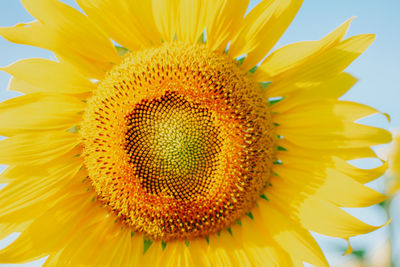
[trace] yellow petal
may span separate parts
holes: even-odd
[[[388,162],[384,162],[381,166],[371,169],[361,169],[350,164],[346,161],[342,159],[335,157],[333,159],[335,166],[336,169],[349,176],[358,182],[363,183],[367,183],[372,181],[378,178],[383,175],[386,171],[388,167]]]
[[[169,1],[161,0],[152,0],[152,6],[155,23],[161,35],[162,40],[166,42],[170,42],[174,40],[178,27],[178,18],[179,14],[178,12],[179,4],[179,0],[173,0]]]
[[[330,99],[337,99],[349,90],[358,80],[348,73],[343,72],[335,77],[317,86],[311,88],[307,90],[303,90],[295,92],[289,96],[277,103],[271,107],[275,112],[282,113],[292,109],[297,106],[305,105],[308,103],[327,100]]]
[[[186,246],[186,244],[181,240],[175,241],[169,242],[167,246],[165,251],[161,251],[159,244],[157,244],[160,255],[157,257],[160,258],[160,265],[168,267],[181,266],[195,266],[190,253],[191,248]],[[154,266],[154,261],[149,258],[145,258],[146,264],[145,266]],[[150,257],[153,255],[149,255]]]
[[[289,255],[290,251],[286,250],[280,243],[273,239],[264,226],[270,221],[266,220],[262,220],[262,218],[259,214],[258,208],[254,208],[252,212],[254,220],[244,217],[241,219],[242,223],[241,229],[242,233],[237,230],[238,226],[234,226],[236,231],[233,232],[233,238],[242,244],[244,250],[251,263],[260,266],[291,266],[291,259]]]
[[[302,147],[309,147],[315,149],[324,149],[349,148],[353,148],[368,147],[381,144],[389,143],[391,140],[391,134],[386,130],[374,127],[349,122],[345,122],[341,125],[337,123],[329,125],[329,123],[316,122],[314,123],[309,123],[303,127],[288,129],[280,126],[277,132],[284,137]],[[313,131],[309,132],[311,128]]]
[[[254,217],[254,221],[246,217],[241,218],[241,226],[235,224],[231,226],[232,235],[225,230],[218,235],[214,235],[210,236],[209,244],[207,248],[206,254],[211,262],[211,266],[287,266],[291,266],[291,262],[289,256],[279,244],[273,240],[267,231],[265,231],[265,225],[261,220],[260,216]]]
[[[237,32],[239,28],[244,16],[250,0],[217,0],[216,3],[214,18],[209,20],[207,26],[207,44],[212,51],[219,51],[223,52],[227,46],[229,41]]]
[[[37,88],[42,88],[42,92],[57,92],[69,94],[77,94],[89,92],[95,89],[95,85],[79,73],[74,69],[67,65],[52,61],[38,58],[36,59],[25,59],[17,62],[7,67],[0,68],[0,70],[4,71],[16,77],[19,81],[23,81]],[[27,90],[31,89],[31,87]]]
[[[20,44],[26,44],[40,47],[49,46],[49,44],[54,42],[51,35],[45,31],[43,24],[37,21],[35,21],[28,23],[19,23],[12,27],[0,27],[0,35],[9,41]]]
[[[95,22],[104,32],[119,44],[131,50],[137,50],[141,48],[156,44],[161,44],[161,38],[155,26],[150,1],[140,1],[136,0],[132,1],[114,0],[108,0],[104,1],[96,0],[78,0],[77,3],[81,7],[91,20]]]
[[[190,248],[189,252],[191,253],[192,260],[194,264],[194,266],[203,266],[212,267],[211,262],[208,256],[207,251],[209,245],[207,244],[205,239],[195,239],[190,242]]]
[[[36,22],[18,24],[12,27],[0,27],[0,35],[11,42],[39,47],[53,51],[59,60],[68,62],[68,64],[72,64],[83,74],[91,78],[97,78],[99,79],[103,77],[106,70],[111,66],[108,61],[107,66],[102,66],[104,64],[94,59],[86,58],[81,55],[70,50],[65,44],[69,42],[68,37],[53,32],[43,25],[41,22],[35,21]]]
[[[310,195],[314,195],[318,189],[322,186],[325,180],[324,172],[326,168],[324,165],[319,165],[314,168],[310,171],[305,170],[289,165],[283,164],[285,165],[280,165],[274,166],[273,171],[280,176],[278,177],[270,177],[270,184],[272,184],[272,188],[266,191],[269,194],[277,195],[278,193],[280,194],[279,198],[283,197],[287,197],[291,194],[291,200],[293,203],[297,202],[301,203],[305,197]]]
[[[80,112],[84,110],[86,104],[74,97],[65,95],[53,95],[49,94],[35,93],[14,98],[1,103],[0,104],[0,134],[6,136],[10,136],[22,133],[57,130],[66,130],[79,123],[81,117]]]
[[[229,49],[229,55],[234,58],[244,55],[247,55],[242,67],[248,70],[255,66],[266,55],[279,39],[292,21],[300,7],[303,1],[301,0],[275,0],[271,1],[263,1],[256,6],[250,12],[244,19],[242,26],[238,33],[234,38]]]
[[[63,165],[53,163],[54,166],[58,167],[58,170],[51,172],[48,170],[43,170],[43,166],[35,166],[23,165],[14,169],[13,172],[21,174],[23,171],[26,175],[20,175],[23,179],[17,179],[17,178],[0,191],[1,200],[0,201],[0,221],[4,222],[6,220],[5,216],[28,206],[33,205],[42,200],[48,199],[52,197],[62,197],[62,195],[55,195],[59,191],[77,175],[82,163],[82,159],[72,158],[72,154],[67,154],[64,156],[57,159],[60,160],[64,160]],[[81,183],[81,177],[79,177],[79,182]]]
[[[311,103],[301,106],[295,108],[289,112],[278,114],[274,116],[274,122],[278,123],[277,132],[278,134],[302,147],[306,146],[317,149],[352,148],[367,146],[367,147],[379,144],[390,142],[391,138],[391,134],[387,131],[382,129],[354,123],[351,121],[379,112],[368,106],[351,102],[339,101],[320,101],[315,103]]]
[[[265,201],[259,201],[259,208],[262,220],[269,224],[266,228],[277,242],[279,244],[288,252],[293,261],[307,262],[315,266],[329,266],[320,248],[310,233],[299,225],[287,218],[287,216],[281,213]]]
[[[208,22],[213,19],[212,15],[214,12],[215,5],[212,0],[180,0],[179,5],[179,20],[178,24],[177,33],[178,40],[183,42],[194,43],[198,40],[202,33],[205,29]]]
[[[0,215],[0,223],[11,224],[16,224],[12,231],[19,232],[19,227],[24,224],[29,224],[49,209],[53,207],[58,201],[71,194],[70,190],[74,190],[74,186],[76,183],[70,181],[70,175],[79,182],[87,176],[82,173],[79,173],[75,176],[76,171],[71,171],[63,169],[66,173],[66,177],[61,174],[57,176],[47,174],[42,172],[41,177],[44,177],[43,186],[36,190],[40,192],[38,196],[35,191],[32,197],[23,195],[18,196],[23,198],[25,202],[20,203],[15,197],[15,201],[20,204],[15,207],[11,204],[8,210],[5,211],[6,213]],[[22,166],[17,168],[19,169],[24,168],[24,175],[21,179],[26,179],[27,175],[25,171],[29,170],[30,176],[34,176],[31,173],[39,174],[41,170],[37,171],[40,167]],[[54,186],[60,187],[68,183],[72,186],[67,186],[57,190],[50,189]],[[64,177],[65,182],[56,183],[54,179],[59,179]],[[0,205],[7,205],[7,203],[2,201]],[[15,182],[15,184],[10,187],[16,188],[15,185],[19,182]],[[47,191],[42,190],[47,190],[52,191],[50,195]],[[31,183],[37,184],[36,180]],[[6,197],[4,201],[11,198]],[[51,181],[46,180],[47,177]],[[45,197],[41,196],[45,193]],[[63,161],[63,158],[59,159]],[[77,165],[79,168],[81,165]]]
[[[349,38],[339,43],[335,46],[319,54],[296,67],[287,70],[274,77],[271,84],[266,91],[266,93],[269,97],[278,96],[286,96],[293,92],[318,85],[342,72],[345,68],[368,48],[375,38],[375,35],[369,34],[363,34]]]
[[[317,191],[315,195],[320,198],[327,200],[341,207],[351,207],[355,208],[360,207],[367,207],[384,201],[387,197],[384,195],[356,181],[334,169],[326,169],[326,178],[324,183]]]
[[[78,135],[66,132],[49,132],[51,133],[31,134],[23,134],[14,136],[0,141],[0,163],[8,165],[22,165],[20,164],[33,165],[44,164],[63,154],[71,150],[80,143],[79,137]]]
[[[218,236],[214,235],[210,236],[209,244],[208,247],[207,254],[211,262],[211,266],[222,266],[225,264],[228,266],[235,266],[235,263],[243,264],[243,262],[245,267],[247,263],[251,263],[244,251],[236,248],[238,248],[238,242],[241,241],[236,241],[238,237],[235,233],[235,240],[229,234],[224,231]],[[235,251],[239,251],[242,253],[232,253]]]
[[[300,144],[296,144],[287,139],[279,139],[277,145],[282,147],[289,151],[291,155],[297,156],[299,158],[309,158],[315,161],[325,161],[327,157],[330,158],[334,156],[338,157],[344,160],[351,160],[363,158],[377,158],[376,153],[369,147],[347,148],[337,148],[323,149],[298,146]],[[277,158],[281,158],[281,156],[288,153],[285,151],[277,151]]]
[[[120,59],[112,43],[102,32],[98,27],[85,16],[76,10],[56,0],[40,0],[36,1],[26,0],[21,0],[24,6],[39,22],[27,24],[19,24],[14,27],[10,27],[0,28],[0,35],[12,42],[36,46],[53,51],[59,58],[72,64],[88,77],[93,78],[102,78],[105,72],[111,68],[113,64],[117,64]],[[82,40],[85,40],[85,45],[82,44]]]
[[[318,233],[330,236],[342,238],[346,239],[353,236],[368,233],[381,227],[379,226],[373,226],[366,224],[339,208],[325,200],[314,198],[316,197],[309,197],[304,202],[300,209],[299,214],[300,219],[305,228]]]
[[[379,111],[369,106],[354,102],[346,101],[340,101],[329,99],[323,100],[311,102],[304,105],[297,105],[293,108],[288,110],[284,107],[284,104],[277,103],[277,104],[273,106],[273,112],[280,112],[274,116],[274,121],[280,124],[283,124],[287,127],[307,126],[309,122],[313,125],[315,121],[326,121],[328,117],[330,120],[352,122],[364,117],[378,113]]]
[[[8,90],[13,91],[19,92],[25,94],[41,92],[43,91],[43,89],[39,87],[34,86],[22,80],[18,79],[14,77],[11,77],[10,82],[9,80]]]
[[[83,201],[86,198],[81,195],[75,194],[74,197],[69,197],[58,203],[38,218],[18,237],[16,241],[0,251],[0,261],[7,263],[19,263],[38,259],[52,252],[60,249],[73,235],[77,225],[82,226],[85,221],[79,219],[82,215],[91,216],[94,205],[90,200],[90,198]],[[84,190],[84,196],[88,195]]]
[[[316,162],[318,162],[318,167],[323,166],[323,168],[330,168],[336,170],[362,184],[373,181],[383,175],[388,166],[387,161],[377,168],[369,169],[361,169],[354,166],[347,162],[347,159],[362,158],[363,154],[359,154],[355,153],[354,158],[340,158],[341,155],[333,152],[334,151],[314,150],[308,148],[302,149],[286,142],[284,147],[291,152],[283,151],[278,151],[275,156],[282,161],[283,167],[281,168],[292,168],[304,171],[308,171],[311,169],[315,169]],[[343,153],[347,153],[346,149]],[[278,167],[275,167],[275,172]],[[375,158],[375,155],[371,156]],[[323,176],[325,176],[324,172]]]
[[[26,222],[22,223],[13,222],[11,223],[0,223],[0,240],[4,239],[6,237],[15,232],[22,232],[29,226],[30,222]]]
[[[80,214],[77,218],[84,225],[80,225],[79,232],[74,233],[74,237],[70,239],[66,245],[64,242],[62,252],[54,259],[49,258],[49,262],[45,262],[50,266],[67,266],[65,265],[77,266],[143,266],[143,235],[136,235],[131,238],[131,232],[127,229],[122,229],[120,223],[114,223],[113,218],[109,217],[104,217],[106,213],[103,207],[96,207],[93,203],[92,207],[88,207],[87,211],[101,213],[103,217],[95,223],[87,216]],[[158,258],[151,258],[154,263]]]
[[[288,71],[304,65],[311,60],[317,57],[322,53],[333,47],[339,43],[345,35],[353,18],[351,18],[319,41],[307,41],[290,44],[283,47],[275,51],[265,59],[256,72],[255,78],[260,81],[271,81]]]

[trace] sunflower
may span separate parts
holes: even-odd
[[[363,34],[344,39],[351,18],[320,40],[295,43],[269,53],[295,16],[303,1],[297,0],[264,0],[245,15],[249,1],[223,0],[147,0],[76,0],[85,14],[57,0],[21,0],[24,6],[38,20],[0,29],[0,35],[12,42],[40,47],[54,52],[57,60],[25,59],[0,69],[12,75],[9,88],[24,94],[0,104],[0,134],[8,137],[0,142],[0,163],[10,165],[2,174],[0,182],[9,184],[0,191],[0,232],[2,238],[14,232],[22,232],[17,240],[0,251],[0,263],[26,262],[48,256],[44,266],[250,266],[289,266],[307,263],[324,267],[328,263],[310,231],[345,239],[377,229],[346,213],[341,207],[365,207],[381,202],[385,196],[363,185],[384,173],[387,164],[366,171],[349,164],[349,160],[376,156],[370,146],[390,142],[392,136],[385,130],[360,124],[354,121],[379,112],[369,106],[337,99],[356,83],[356,78],[342,71],[374,41],[374,34]]]

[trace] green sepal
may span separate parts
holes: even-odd
[[[254,74],[258,68],[257,64],[256,66],[255,66],[248,71],[252,74]]]
[[[202,44],[206,43],[206,41],[204,31],[203,31],[200,36],[198,40],[198,43],[204,43]]]
[[[282,97],[277,98],[269,99],[269,102],[271,106],[283,100],[285,98]]]
[[[277,146],[277,150],[280,151],[289,151],[287,149],[281,146]]]
[[[232,230],[229,226],[227,229],[227,230],[230,235],[233,236]]]
[[[384,208],[387,206],[388,202],[387,201],[383,201],[377,204],[378,205]]]
[[[220,236],[222,234],[219,232],[218,231],[217,236]]]
[[[250,212],[246,213],[245,214],[252,220],[254,220],[253,214]]]
[[[143,238],[144,243],[142,244],[144,244],[143,251],[143,255],[145,255],[145,254],[150,247],[152,245],[153,241],[147,238]]]
[[[116,49],[118,54],[119,54],[120,57],[124,56],[126,53],[130,51],[130,50],[124,47],[120,46],[115,46]]]
[[[71,128],[65,131],[72,133],[78,133],[80,128],[78,127],[80,126],[76,125]]]
[[[258,83],[260,84],[262,89],[264,90],[273,82],[270,81],[268,82],[262,82]]]
[[[356,258],[360,259],[363,259],[365,256],[366,251],[364,250],[355,250],[352,252],[352,256],[353,254]]]
[[[261,197],[261,198],[267,201],[269,201],[269,200],[265,194],[263,194],[259,196]]]
[[[190,242],[191,241],[185,241],[185,245],[189,248]]]
[[[241,220],[237,220],[236,223],[237,225],[242,226]]]
[[[163,251],[164,251],[167,245],[167,242],[163,241],[161,241],[161,246]]]
[[[209,236],[206,236],[205,238],[208,245],[210,241],[209,239]]]
[[[242,65],[245,59],[245,57],[242,57],[238,59],[237,60],[239,66]]]
[[[273,163],[273,164],[278,165],[282,165],[283,164],[282,161],[278,160],[275,160]]]
[[[131,238],[133,238],[135,234],[132,230],[131,233]]]

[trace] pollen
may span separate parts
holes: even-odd
[[[122,64],[114,67],[98,85],[98,89],[88,102],[81,128],[84,150],[84,157],[90,180],[100,202],[124,224],[132,230],[154,240],[187,240],[208,236],[227,228],[252,208],[268,182],[273,162],[274,138],[272,122],[267,100],[261,96],[261,86],[252,81],[251,74],[240,72],[237,62],[231,60],[225,55],[209,51],[203,44],[189,45],[176,42],[159,47],[125,54]]]

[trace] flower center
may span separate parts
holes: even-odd
[[[211,186],[213,173],[216,171],[218,162],[217,158],[221,150],[220,132],[213,122],[212,114],[206,109],[201,107],[197,104],[188,102],[185,98],[174,92],[168,92],[159,98],[148,101],[143,101],[136,106],[128,117],[128,130],[126,136],[126,150],[129,156],[129,162],[134,170],[145,192],[152,195],[171,197],[180,201],[192,202],[201,196],[207,196]]]
[[[127,54],[121,64],[114,67],[98,85],[98,89],[88,103],[88,107],[85,113],[81,132],[85,149],[85,163],[91,181],[100,201],[120,220],[135,232],[139,232],[154,240],[194,239],[216,233],[228,227],[246,213],[255,203],[267,182],[271,169],[273,158],[274,135],[267,101],[261,97],[260,87],[252,81],[250,76],[241,72],[236,63],[223,55],[211,52],[203,45],[187,45],[173,42],[160,47]]]

